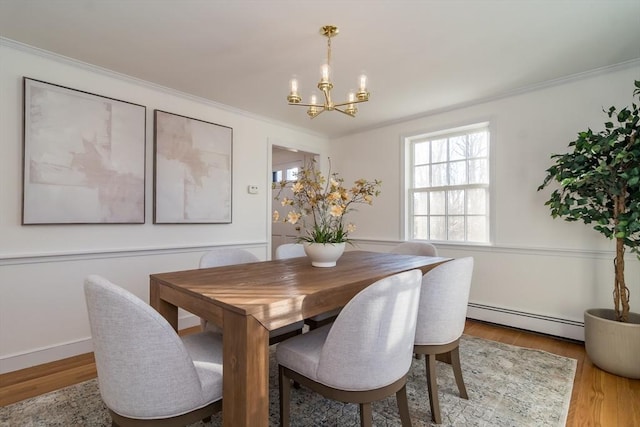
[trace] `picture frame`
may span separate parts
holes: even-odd
[[[30,78],[23,76],[23,195],[22,224],[143,224],[145,220],[145,161],[146,139],[146,107],[141,105]]]
[[[233,128],[160,110],[154,110],[154,224],[211,223],[232,223],[232,160]]]

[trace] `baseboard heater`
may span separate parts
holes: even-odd
[[[469,302],[468,306],[467,317],[473,319],[484,321],[517,328],[575,340],[584,341],[584,323],[578,321],[549,316],[492,306]]]

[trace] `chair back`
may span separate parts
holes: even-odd
[[[321,352],[318,364],[317,377],[321,382],[335,388],[345,390],[370,390],[391,384],[406,375],[411,365],[422,274],[419,270],[412,270],[381,279],[360,292],[346,304],[332,325]]]
[[[280,245],[276,248],[275,259],[283,259],[306,256],[303,244],[289,243]]]
[[[409,255],[426,256],[438,256],[437,248],[432,244],[425,242],[404,242],[399,244],[390,251],[392,253]]]
[[[417,345],[441,345],[451,343],[461,336],[464,329],[473,270],[474,261],[471,256],[450,261],[440,265],[425,274],[422,280],[422,287],[415,343]]]
[[[211,250],[203,255],[200,260],[199,267],[202,268],[208,268],[247,263],[258,262],[260,261],[257,256],[245,249],[237,248],[217,248]]]
[[[150,306],[131,293],[96,275],[92,275],[86,278],[84,286],[96,363],[100,393],[106,406],[118,414],[131,418],[159,417],[192,410],[194,402],[202,400],[202,386],[192,360],[178,335],[166,320]]]

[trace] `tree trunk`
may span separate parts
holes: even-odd
[[[616,256],[614,261],[615,271],[615,280],[613,296],[614,298],[616,321],[627,322],[629,315],[629,291],[626,286],[624,274],[624,261],[625,247],[623,238],[616,238]],[[618,215],[624,212],[626,200],[626,187],[620,196],[614,197],[614,222],[616,226],[613,232],[617,232],[618,219]]]

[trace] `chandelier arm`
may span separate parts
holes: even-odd
[[[295,103],[293,103],[289,102],[288,105],[295,106],[313,107],[324,108],[322,105],[316,104]]]
[[[364,100],[360,100],[348,101],[336,104],[334,104],[334,107],[340,107],[345,105],[354,104],[365,102],[369,101],[368,100],[368,99]]]
[[[317,113],[310,117],[311,120],[318,116],[325,111],[327,111],[327,109],[323,107],[322,109],[317,112]]]
[[[322,89],[325,99],[324,107],[327,108],[332,106],[331,94],[330,89],[325,87],[325,88]]]
[[[350,113],[339,108],[334,107],[334,110],[338,111],[342,113],[351,117],[355,117],[355,113]]]

